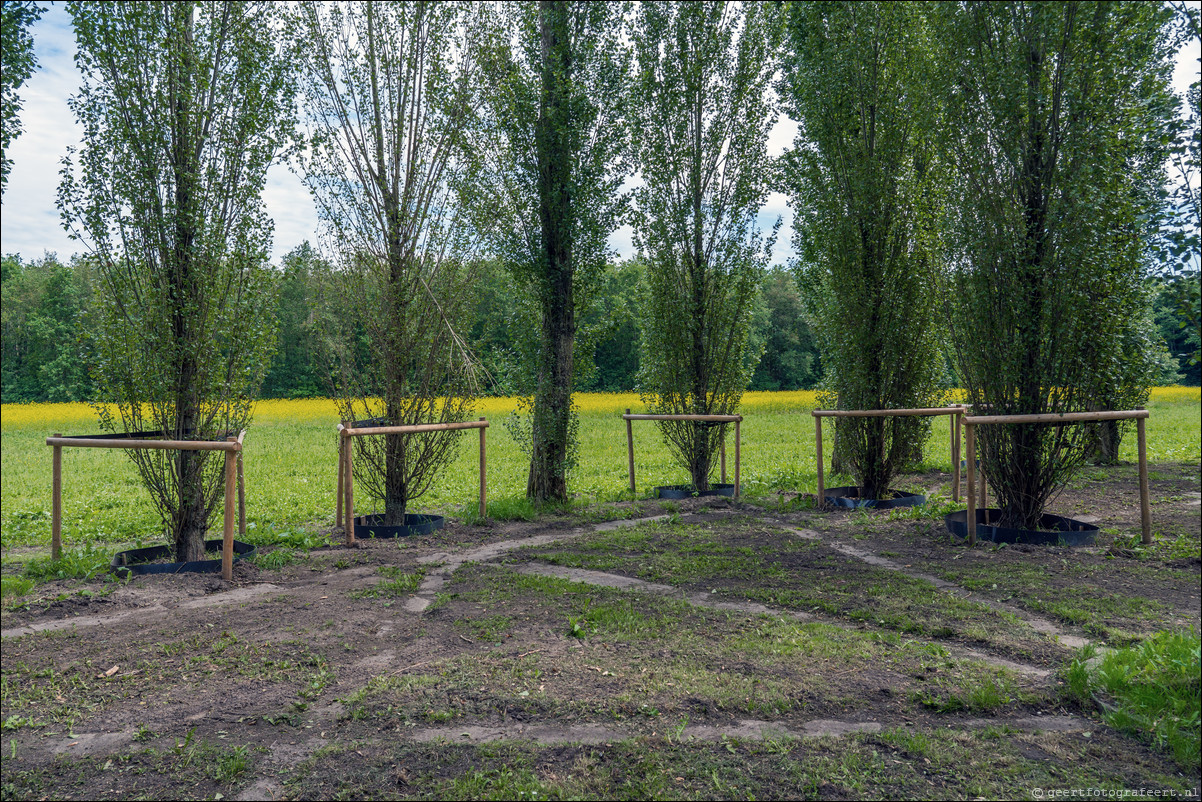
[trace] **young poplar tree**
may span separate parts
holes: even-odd
[[[528,368],[532,381],[530,464],[526,496],[537,502],[567,499],[567,473],[574,460],[576,421],[572,397],[579,359],[581,321],[602,279],[608,258],[607,237],[618,225],[624,201],[620,188],[627,171],[622,161],[627,138],[624,102],[630,53],[622,41],[623,3],[600,3],[577,0],[542,0],[507,5],[492,40],[481,44],[486,67],[484,119],[478,153],[483,162],[477,178],[476,209],[488,223],[493,246],[519,285],[531,296],[538,334]]]
[[[477,74],[472,51],[466,47],[463,4],[420,2],[300,3],[294,11],[308,134],[299,161],[341,265],[340,329],[335,331],[341,379],[335,390],[341,417],[397,425],[459,422],[471,417],[476,391],[473,363],[458,330],[469,296],[466,263],[473,247],[460,212],[456,185],[464,172],[464,138],[474,114],[472,100]],[[440,469],[456,456],[456,433],[444,432],[355,438],[357,465],[363,466],[363,489],[384,504],[384,525],[403,525],[408,504],[425,492]]]
[[[948,102],[943,149],[954,165],[949,236],[954,281],[952,327],[957,367],[971,403],[994,414],[1067,413],[1107,408],[1126,393],[1129,322],[1139,317],[1141,268],[1149,233],[1143,221],[1153,219],[1164,155],[1157,143],[1166,141],[1168,105],[1147,102],[1165,94],[1170,69],[1166,30],[1170,14],[1158,4],[1094,2],[1066,3],[996,2],[937,6]],[[979,427],[982,467],[997,491],[1002,526],[1036,529],[1047,500],[1061,488],[1084,453],[1086,427],[1025,424]]]
[[[286,65],[275,45],[279,25],[272,3],[113,2],[71,4],[83,84],[69,103],[85,133],[82,147],[66,157],[58,204],[70,232],[87,245],[96,263],[102,286],[96,301],[96,397],[116,407],[96,406],[103,430],[113,432],[162,431],[169,440],[211,440],[248,426],[252,400],[268,363],[274,339],[269,271],[266,262],[272,227],[260,200],[266,174],[288,125],[290,93]],[[165,521],[178,560],[201,559],[209,518],[222,491],[221,464],[209,452],[128,450]]]
[[[754,219],[767,194],[771,164],[766,151],[767,134],[776,118],[771,82],[780,28],[778,10],[771,4],[711,2],[648,2],[640,5],[634,39],[637,69],[633,108],[636,169],[645,183],[634,192],[634,241],[648,262],[641,327],[640,386],[645,403],[656,414],[734,414],[759,357],[749,346],[754,296],[769,253]],[[708,490],[712,458],[727,427],[696,422],[663,422],[660,427],[667,443],[690,474],[695,490]]]
[[[844,409],[935,407],[942,399],[941,315],[937,314],[939,275],[934,248],[935,169],[929,138],[936,118],[927,65],[931,52],[923,8],[905,2],[798,3],[790,6],[781,90],[792,116],[800,122],[797,142],[787,161],[786,184],[797,210],[796,237],[825,372],[825,390]],[[838,442],[865,498],[886,498],[890,481],[915,449],[919,454],[929,428],[929,419],[872,417],[841,420]]]

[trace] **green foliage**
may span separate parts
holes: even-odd
[[[79,3],[71,6],[83,83],[69,103],[84,132],[83,146],[66,157],[58,203],[70,231],[87,245],[96,264],[105,303],[97,306],[95,368],[97,394],[117,408],[96,406],[101,426],[107,432],[161,431],[174,439],[216,439],[245,428],[274,341],[269,273],[265,262],[272,228],[259,197],[287,121],[288,72],[275,47],[276,10],[273,4],[200,5],[192,3]],[[221,461],[209,452],[129,451],[174,541],[179,560],[199,559],[207,526],[221,488]]]
[[[306,130],[299,150],[303,174],[317,202],[320,217],[339,253],[337,312],[330,321],[329,341],[338,370],[334,390],[342,420],[397,425],[461,422],[471,416],[477,391],[474,363],[461,333],[471,274],[466,268],[476,245],[466,231],[456,190],[466,172],[464,144],[478,72],[466,43],[465,13],[461,5],[414,3],[302,5],[294,9],[293,20],[302,73]],[[437,474],[455,456],[458,434],[450,432],[356,438],[354,443],[364,491],[384,503],[384,523],[401,525],[409,503],[424,494]]]
[[[825,367],[825,405],[847,409],[917,408],[939,406],[943,399],[937,228],[939,168],[931,146],[934,98],[930,86],[930,43],[925,9],[912,3],[865,2],[850,4],[798,4],[791,7],[782,87],[794,117],[800,122],[796,145],[788,158],[785,179],[805,226],[797,226],[797,244],[816,337]],[[890,481],[930,431],[929,419],[916,417],[841,419],[838,431],[841,452],[867,498],[886,498]]]
[[[324,395],[330,389],[329,377],[323,374],[320,350],[316,341],[320,335],[319,314],[322,308],[321,297],[323,282],[331,273],[331,267],[306,240],[282,258],[282,271],[276,278],[276,316],[278,327],[277,343],[273,359],[264,380],[261,395],[266,398],[311,397]]]
[[[1202,383],[1202,365],[1196,357],[1198,352],[1200,324],[1202,320],[1202,304],[1200,300],[1200,286],[1197,276],[1183,275],[1154,280],[1153,316],[1158,330],[1174,363],[1171,367],[1173,372],[1180,371],[1180,382],[1195,386]],[[1161,373],[1159,384],[1168,384],[1173,377],[1166,370]]]
[[[30,29],[45,10],[29,0],[5,0],[0,6],[0,61],[3,65],[0,75],[0,193],[6,188],[7,178],[13,164],[7,156],[9,145],[22,132],[19,116],[21,100],[17,92],[37,67]]]
[[[1161,748],[1170,753],[1182,767],[1196,772],[1199,766],[1201,690],[1200,685],[1200,641],[1197,633],[1160,632],[1138,646],[1109,651],[1099,656],[1091,649],[1084,651],[1065,672],[1069,691],[1084,703],[1091,704],[1095,701],[1103,708],[1106,723],[1120,730],[1149,737]]]
[[[473,204],[494,249],[520,289],[513,311],[525,319],[526,335],[517,338],[519,392],[531,398],[523,406],[523,419],[510,425],[516,439],[529,444],[531,462],[527,492],[535,501],[565,500],[567,473],[575,461],[576,417],[571,397],[577,380],[577,353],[589,353],[594,331],[581,325],[602,280],[609,254],[606,237],[616,228],[626,198],[620,191],[627,169],[620,157],[626,148],[627,124],[623,106],[629,54],[622,35],[623,3],[564,2],[506,3],[479,44],[485,77]]]
[[[640,389],[650,411],[659,414],[734,414],[761,355],[750,347],[755,294],[773,242],[764,243],[754,218],[766,196],[771,165],[766,150],[766,135],[776,118],[770,84],[779,29],[776,7],[765,4],[690,3],[648,3],[641,5],[633,37],[638,71],[632,111],[637,168],[646,183],[635,191],[634,240],[648,264],[641,316]],[[728,426],[670,420],[660,425],[663,437],[689,472],[696,489],[708,489],[713,457]]]
[[[1126,351],[1146,339],[1139,323],[1144,299],[1139,279],[1165,156],[1156,143],[1166,141],[1168,57],[1165,10],[1156,4],[1032,4],[1000,3],[936,6],[937,33],[948,101],[942,150],[953,166],[947,238],[954,289],[951,317],[957,369],[969,401],[996,414],[1059,413],[1128,406],[1145,396],[1147,353]],[[1004,526],[1034,529],[1044,506],[1084,454],[1085,426],[984,426],[979,435],[984,470],[997,491]]]
[[[91,336],[86,316],[93,303],[94,267],[88,259],[75,258],[69,267],[62,265],[54,254],[46,254],[42,259],[23,264],[19,256],[5,255],[0,280],[2,312],[2,391],[5,402],[40,401],[75,401],[89,399],[92,394],[92,383],[86,367]]]
[[[809,326],[804,319],[804,306],[794,277],[781,268],[774,268],[765,275],[761,284],[756,313],[756,326],[764,343],[763,355],[756,367],[749,389],[755,391],[767,391],[813,389],[822,375],[822,364]]]

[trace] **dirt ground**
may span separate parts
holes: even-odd
[[[1061,789],[1168,789],[1196,799],[1200,779],[1144,739],[1112,730],[1065,694],[1061,674],[1079,647],[1133,644],[1156,630],[1199,628],[1199,466],[1153,465],[1154,547],[1140,547],[1137,485],[1133,466],[1087,469],[1050,511],[1095,519],[1102,532],[1090,548],[965,546],[944,531],[939,505],[901,511],[816,511],[810,498],[783,495],[752,503],[721,499],[628,503],[533,521],[449,526],[426,537],[331,546],[283,560],[238,563],[233,583],[200,574],[49,583],[2,615],[2,789],[3,799],[652,798],[1048,798]],[[936,473],[904,477],[900,484],[947,496],[948,476]]]

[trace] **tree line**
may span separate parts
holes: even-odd
[[[64,159],[58,208],[87,255],[65,280],[86,314],[74,346],[89,366],[81,380],[55,349],[47,370],[11,370],[116,403],[99,411],[102,429],[208,437],[247,426],[254,395],[328,386],[343,420],[391,426],[463,421],[482,392],[511,392],[523,399],[511,430],[530,457],[527,495],[537,502],[564,500],[576,450],[573,393],[603,382],[636,387],[697,490],[705,490],[725,425],[763,365],[778,385],[822,382],[823,403],[853,410],[935,405],[958,383],[974,405],[1014,415],[1136,406],[1152,384],[1179,372],[1158,336],[1153,297],[1170,297],[1195,341],[1197,236],[1197,83],[1186,100],[1193,122],[1181,123],[1168,78],[1175,49],[1198,32],[1192,8],[1110,2],[920,4],[663,2],[627,4],[542,0],[523,3],[70,3],[83,84],[70,103],[85,137]],[[1003,522],[1031,522],[1083,453],[1084,429],[1018,426],[984,435],[980,459],[997,487]],[[355,440],[366,491],[383,501],[385,524],[398,524],[453,452],[445,435],[389,433]],[[202,454],[134,454],[183,558],[192,559],[217,496],[217,472]],[[286,157],[313,194],[330,263],[301,248],[276,272],[266,264],[272,228],[261,199],[267,166]],[[867,495],[880,497],[925,430],[922,422],[873,418],[841,427],[841,452]],[[763,230],[756,215],[772,189],[790,196],[798,258],[788,274],[768,269],[776,230]],[[767,133],[784,110],[800,125],[793,147],[781,160],[767,156]],[[623,221],[631,226],[639,260],[615,266],[606,240]],[[38,271],[15,266],[32,288]],[[1185,191],[1169,190],[1173,169]]]
[[[27,262],[10,253],[0,260],[0,304],[2,308],[2,350],[0,354],[0,395],[5,403],[98,401],[91,373],[89,308],[95,301],[95,269],[79,255],[63,263],[54,253]],[[312,246],[305,242],[284,256],[271,278],[277,329],[275,349],[258,395],[262,398],[328,398],[332,389],[330,367],[315,344],[320,317],[334,313],[324,302],[336,273]],[[752,391],[811,390],[820,387],[823,361],[806,318],[802,293],[794,272],[778,268],[765,273],[754,304],[754,337],[762,352],[748,387]],[[578,388],[583,392],[632,392],[638,389],[640,326],[635,312],[644,263],[632,260],[608,264],[595,307],[585,316],[584,329],[591,353],[585,353]],[[522,385],[519,354],[514,346],[526,325],[513,308],[514,290],[506,272],[493,261],[474,265],[474,300],[466,334],[483,367],[484,393],[505,397],[518,394]],[[1183,278],[1152,277],[1146,279],[1154,325],[1149,334],[1164,343],[1155,384],[1200,385],[1200,364],[1190,359],[1197,346],[1197,283]],[[960,386],[949,362],[944,384]]]
[[[27,262],[11,253],[0,260],[0,303],[2,307],[2,403],[99,401],[92,378],[90,305],[96,301],[95,271],[86,257],[77,256],[63,263],[54,253]],[[314,340],[321,335],[318,321],[336,312],[325,302],[338,275],[313,247],[305,242],[284,256],[271,276],[277,344],[257,397],[274,399],[329,397],[333,389],[331,367]],[[635,311],[644,263],[632,260],[608,264],[595,306],[583,318],[584,339],[591,352],[582,355],[581,392],[632,392],[638,389],[640,327]],[[752,391],[815,389],[821,380],[821,358],[804,317],[801,294],[792,272],[777,268],[764,275],[754,306],[755,336],[763,351],[749,385]],[[514,288],[505,270],[494,261],[474,264],[473,300],[464,333],[481,362],[484,394],[512,397],[523,385],[517,342],[526,324],[513,308]],[[1161,329],[1176,333],[1175,309],[1164,305]]]

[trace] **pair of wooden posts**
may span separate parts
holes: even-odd
[[[145,439],[121,436],[100,436],[66,437],[56,434],[46,439],[46,444],[52,448],[52,557],[57,560],[61,558],[62,498],[62,449],[66,447],[87,448],[171,450],[184,451],[224,451],[224,503],[222,563],[221,573],[224,580],[232,580],[235,484],[237,493],[239,534],[244,535],[246,528],[242,457],[244,431],[219,441],[188,441]]]
[[[336,523],[340,523],[344,527],[345,541],[348,546],[355,544],[354,523],[354,484],[353,437],[395,434],[409,434],[479,429],[479,514],[482,519],[486,514],[486,474],[487,468],[486,445],[486,431],[489,425],[485,417],[475,421],[435,424],[419,424],[392,426],[364,426],[356,427],[354,422],[344,421],[338,424],[339,446]]]
[[[626,422],[628,446],[628,459],[629,487],[632,492],[636,491],[634,464],[632,421],[639,420],[666,421],[693,421],[715,423],[735,423],[735,455],[734,496],[737,500],[740,496],[740,474],[741,460],[740,425],[743,419],[741,415],[668,414],[632,414],[628,407],[622,417]],[[721,481],[724,485],[727,479],[725,438],[720,443],[720,467]]]

